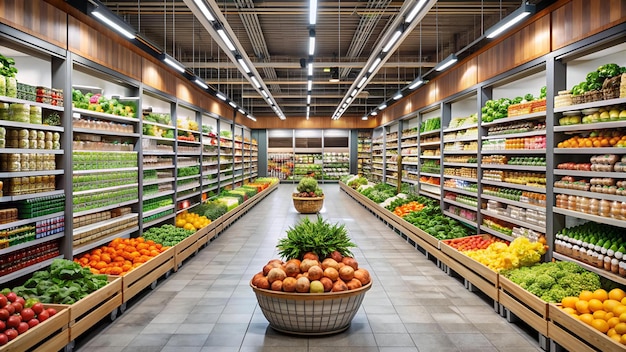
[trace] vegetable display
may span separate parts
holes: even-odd
[[[228,210],[226,204],[218,201],[208,201],[193,208],[189,211],[197,214],[206,216],[209,220],[213,221],[225,214]]]
[[[117,99],[113,98],[109,99],[98,93],[98,94],[89,93],[83,94],[80,90],[74,89],[72,91],[72,100],[74,107],[88,110],[98,112],[120,116],[127,117],[135,117],[136,115],[137,107],[136,102],[121,102]]]
[[[79,258],[73,260],[84,267],[88,267],[95,274],[119,275],[122,276],[166,250],[168,247],[150,240],[146,240],[142,237],[136,238],[116,238],[107,245],[94,249],[89,252],[84,254]]]
[[[301,259],[308,252],[312,252],[323,258],[329,256],[332,252],[337,251],[344,256],[353,256],[349,248],[357,246],[349,240],[345,225],[331,224],[318,215],[316,221],[311,221],[307,216],[294,226],[287,229],[286,237],[279,239],[277,246],[279,257],[290,259],[294,258]]]
[[[56,314],[57,310],[53,308],[45,308],[43,304],[39,302],[25,300],[24,298],[9,290],[5,289],[0,292],[0,306],[4,307],[0,309],[0,346],[5,345],[30,329],[45,321]]]
[[[192,212],[189,212],[185,210],[176,216],[175,223],[177,228],[182,228],[186,230],[194,232],[204,227],[208,226],[212,222],[206,216],[197,214]],[[164,245],[171,246],[171,244],[166,244],[155,240],[155,242],[160,243]],[[166,229],[169,229],[170,224]]]
[[[580,95],[592,91],[598,91],[602,89],[604,81],[608,78],[614,77],[626,72],[626,67],[620,67],[619,65],[612,63],[599,66],[596,70],[588,73],[587,74],[584,81],[577,84],[573,86],[571,90],[571,94],[575,96]]]
[[[18,70],[15,66],[15,61],[13,58],[7,57],[1,54],[0,55],[0,76],[11,77],[16,77]]]
[[[176,223],[177,221],[177,226],[175,226],[168,224],[158,227],[152,227],[145,231],[142,236],[146,240],[150,240],[160,244],[166,246],[170,247],[175,245],[181,241],[195,233],[195,230],[191,230],[186,228],[180,228],[183,226],[178,226],[179,220],[177,215]]]
[[[92,273],[90,269],[84,267],[72,261],[63,259],[55,259],[51,264],[49,269],[35,272],[22,286],[15,287],[11,290],[21,296],[27,299],[34,299],[43,303],[60,304],[72,304],[103,287],[108,284],[108,279],[106,275],[97,275]]]
[[[301,197],[319,197],[323,196],[323,191],[318,185],[318,183],[316,179],[312,177],[303,177],[299,182],[297,186],[297,193],[294,193],[294,196]]]
[[[497,272],[506,269],[518,268],[524,266],[529,266],[538,263],[541,259],[542,255],[546,252],[545,246],[539,242],[531,242],[527,237],[517,237],[508,246],[504,243],[500,242],[495,242],[485,249],[466,251],[462,252],[471,258],[483,264],[492,270]]]
[[[506,277],[523,288],[547,302],[557,303],[567,296],[577,296],[584,290],[595,291],[601,287],[600,277],[595,273],[586,270],[576,263],[565,261],[550,262],[535,264],[535,265],[500,271],[500,274]]]
[[[577,320],[588,325],[601,333],[605,334],[615,342],[621,344],[621,348],[617,346],[612,350],[620,350],[626,343],[626,292],[619,288],[611,289],[608,293],[605,289],[599,288],[594,291],[588,290],[581,291],[579,295],[575,295],[564,297],[560,302],[560,308],[572,316]]]

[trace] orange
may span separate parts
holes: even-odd
[[[615,314],[612,312],[607,312],[604,317],[604,319],[608,321],[611,318],[615,317]]]
[[[626,345],[626,335],[622,335],[620,341],[621,344]]]
[[[623,290],[619,288],[615,288],[611,290],[610,290],[608,294],[609,299],[617,300],[618,301],[622,301],[625,297],[626,299],[626,292]]]
[[[594,319],[599,319],[608,320],[605,317],[605,316],[607,313],[606,311],[602,310],[598,310],[594,311],[592,315],[593,315]]]
[[[626,334],[626,323],[622,322],[619,322],[614,328],[616,333],[617,333],[621,335]]]
[[[576,310],[581,314],[583,314],[590,313],[589,304],[589,302],[584,300],[578,300],[580,301],[576,302]]]
[[[579,299],[581,300],[588,301],[595,297],[593,297],[593,292],[587,290],[583,290],[579,295]]]
[[[578,313],[575,308],[568,307],[564,307],[563,310],[564,312],[568,314],[577,315]]]
[[[580,301],[578,297],[567,296],[569,297],[564,297],[561,302],[561,303],[564,308],[568,307],[571,308],[575,308],[576,306],[576,302]]]
[[[610,328],[607,332],[607,336],[612,337],[612,336],[617,334],[616,330],[614,328]],[[621,335],[617,335],[621,337]]]
[[[618,334],[614,334],[610,336],[608,336],[616,342],[619,343],[621,343],[621,336],[623,335]]]
[[[592,327],[601,332],[604,333],[608,332],[609,328],[610,328],[608,323],[605,320],[601,319],[594,319],[591,324]]]
[[[608,299],[608,294],[606,290],[602,289],[598,289],[593,292],[593,298],[595,298],[603,302]]]
[[[613,312],[615,316],[619,317],[621,314],[626,313],[626,306],[620,303],[620,304],[615,307],[614,308],[612,312]]]
[[[597,312],[595,311],[603,310],[603,303],[599,300],[594,298],[590,300],[589,299],[588,304],[589,310],[592,312]]]
[[[609,312],[613,312],[614,309],[619,306],[622,306],[620,302],[615,300],[608,299],[604,301],[603,302],[603,306],[605,311]]]
[[[626,313],[624,313],[620,315],[619,318],[620,322],[626,322]]]
[[[614,328],[616,326],[620,323],[620,321],[618,317],[612,317],[608,319],[606,319],[606,320],[610,328]]]
[[[588,313],[583,314],[579,315],[579,320],[580,320],[585,323],[589,325],[593,322],[594,319],[592,315]]]

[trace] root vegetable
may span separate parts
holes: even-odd
[[[340,269],[339,272],[339,277],[346,282],[352,280],[354,277],[354,269],[350,266],[346,265]]]

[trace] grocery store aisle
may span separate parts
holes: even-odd
[[[162,351],[193,352],[270,351],[274,352],[377,351],[385,352],[424,351],[501,351],[512,352],[541,351],[535,338],[495,313],[490,303],[474,293],[467,291],[459,280],[447,276],[433,263],[333,184],[322,185],[327,198],[321,214],[331,221],[345,223],[352,239],[358,246],[353,252],[360,265],[369,270],[374,281],[372,289],[367,292],[362,306],[347,331],[331,336],[310,338],[284,335],[271,329],[257,305],[248,281],[269,259],[277,258],[276,243],[302,216],[294,210],[290,196],[295,186],[283,184],[222,234],[155,289],[130,305],[125,313],[76,346],[78,351],[135,352]]]

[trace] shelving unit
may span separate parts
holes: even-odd
[[[419,194],[439,200],[442,198],[441,185],[441,135],[442,127],[441,109],[440,105],[437,105],[421,113],[417,118],[419,122],[418,131],[419,138],[418,139],[419,163],[418,167],[419,177],[418,190]]]
[[[372,131],[358,131],[358,138],[357,153],[358,157],[357,170],[358,174],[364,177],[369,178],[372,171]]]

